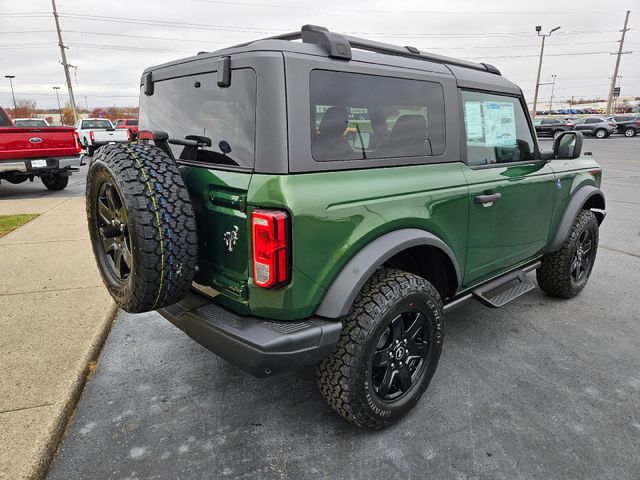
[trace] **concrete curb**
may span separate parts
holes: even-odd
[[[41,452],[37,457],[39,461],[35,464],[31,478],[40,479],[45,477],[63,439],[80,397],[92,370],[91,363],[97,361],[105,341],[110,331],[118,312],[116,304],[112,302],[108,311],[101,321],[103,327],[98,336],[94,338],[89,350],[83,359],[84,367],[78,374],[72,386],[66,394],[63,400],[60,411],[56,416],[48,442],[42,445]]]

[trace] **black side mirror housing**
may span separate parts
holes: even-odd
[[[580,131],[566,131],[557,136],[554,140],[553,145],[553,158],[560,159],[573,159],[578,158],[582,155],[583,135]]]

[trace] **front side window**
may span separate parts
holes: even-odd
[[[158,130],[167,132],[170,139],[170,147],[176,159],[223,165],[254,168],[254,161],[256,118],[256,74],[252,69],[244,68],[231,71],[231,86],[224,88],[218,86],[216,72],[169,79],[155,82],[153,95],[140,94],[140,114],[139,121],[141,130]]]
[[[480,92],[468,91],[462,91],[462,96],[466,137],[468,164],[473,165],[483,165],[531,160],[535,159],[535,146],[530,128],[519,98]]]
[[[444,104],[442,85],[434,82],[330,71],[314,70],[310,74],[311,144],[313,158],[318,161],[357,160],[402,157],[422,157],[442,154],[445,149]]]

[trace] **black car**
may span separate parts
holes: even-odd
[[[627,137],[632,137],[636,135],[640,130],[640,117],[630,114],[623,115],[615,115],[609,118],[616,126],[616,133],[623,134]]]
[[[573,130],[575,125],[575,124],[565,119],[549,118],[544,118],[540,119],[536,119],[534,122],[536,132],[539,137],[544,136],[551,136],[554,138],[563,132]]]

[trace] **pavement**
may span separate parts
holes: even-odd
[[[398,424],[379,433],[358,429],[335,415],[320,397],[313,368],[266,379],[254,379],[204,349],[155,313],[136,315],[120,313],[102,351],[96,371],[87,384],[59,453],[49,473],[49,480],[170,478],[385,479],[437,478],[442,479],[595,479],[638,480],[640,473],[640,313],[637,296],[640,275],[640,138],[613,137],[603,140],[585,139],[585,151],[592,151],[603,166],[608,215],[603,227],[596,265],[588,286],[579,297],[566,301],[550,298],[537,289],[496,311],[472,302],[448,314],[443,355],[430,387],[416,408]]]
[[[70,178],[72,187],[69,191],[49,192],[40,183],[15,185],[0,184],[0,214],[17,213],[42,213],[39,217],[0,239],[0,388],[0,479],[13,480],[43,477],[80,395],[92,362],[96,358],[116,313],[115,306],[103,286],[93,258],[88,235],[83,197],[67,197],[84,189],[84,175],[76,174]]]
[[[5,181],[0,184],[0,203],[4,204],[6,200],[40,200],[45,204],[52,199],[65,199],[71,197],[84,197],[85,193],[86,175],[88,169],[88,165],[79,166],[79,172],[73,173],[69,180],[69,184],[64,190],[58,191],[51,191],[47,190],[39,179],[35,178],[33,182],[29,181],[14,185]],[[31,201],[25,205],[32,205]],[[89,159],[84,160],[88,163]]]

